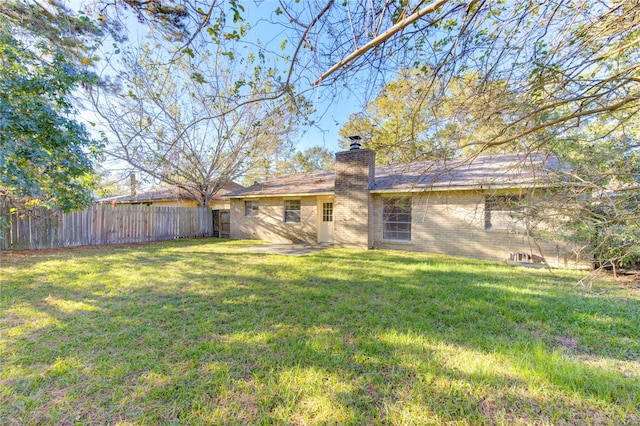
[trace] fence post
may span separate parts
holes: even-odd
[[[0,251],[9,250],[8,237],[8,233],[7,231],[9,222],[8,211],[7,207],[3,201],[0,201]]]

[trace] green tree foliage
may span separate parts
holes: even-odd
[[[111,32],[115,31],[97,23],[84,13],[75,13],[65,5],[65,1],[57,0],[47,0],[43,2],[28,0],[5,0],[0,7],[0,16],[11,29],[15,36],[31,45],[37,43],[40,49],[44,48],[46,52],[40,50],[39,54],[55,52],[62,52],[70,63],[77,65],[89,64],[96,59],[91,53],[97,48],[105,29]]]
[[[328,149],[318,146],[313,146],[300,151],[301,150],[296,151],[278,167],[278,174],[305,173],[321,170],[333,170],[335,161],[334,156]]]
[[[601,119],[585,122],[581,129],[563,139],[554,141],[554,153],[569,165],[561,174],[559,181],[563,190],[551,197],[550,207],[560,214],[560,223],[552,231],[579,246],[601,266],[614,268],[627,266],[640,267],[640,128],[636,120],[618,126],[613,120]]]
[[[420,159],[435,159],[493,151],[508,152],[527,150],[528,137],[515,143],[490,149],[484,144],[485,140],[499,134],[507,119],[500,112],[506,102],[516,103],[518,98],[501,82],[493,82],[490,90],[478,93],[473,90],[479,77],[477,73],[469,72],[449,83],[446,91],[421,70],[408,69],[400,72],[394,80],[386,85],[375,99],[366,105],[363,112],[352,114],[339,133],[343,137],[342,148],[348,148],[348,136],[361,135],[366,146],[376,150],[378,164],[394,164],[411,162]]]
[[[335,165],[335,158],[333,153],[324,147],[316,146],[309,147],[303,150],[295,150],[295,144],[289,142],[281,145],[279,149],[270,156],[265,158],[254,168],[245,173],[242,183],[246,186],[250,186],[255,182],[263,181],[280,175],[305,173],[322,170],[333,170]]]
[[[413,161],[424,156],[429,151],[435,152],[437,148],[433,135],[428,134],[429,122],[427,110],[421,106],[419,95],[426,87],[422,73],[407,71],[400,74],[396,80],[386,85],[377,98],[367,104],[363,112],[351,115],[339,133],[343,137],[342,148],[348,149],[348,136],[357,135],[362,137],[366,147],[376,150],[376,161],[381,164],[405,163]]]
[[[92,170],[91,158],[100,146],[90,136],[84,126],[72,118],[75,110],[70,100],[73,90],[81,84],[94,83],[95,76],[78,68],[65,52],[32,34],[18,39],[15,35],[14,24],[0,14],[0,196],[16,199],[36,199],[52,207],[70,210],[87,204],[91,198],[90,186]]]

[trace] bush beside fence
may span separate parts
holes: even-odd
[[[160,207],[140,205],[119,205],[114,207],[107,204],[97,204],[85,210],[66,213],[39,208],[20,210],[11,210],[8,205],[0,204],[0,251],[37,249],[94,245],[119,244],[158,241],[180,238],[209,237],[213,235],[213,221],[211,208],[202,208]],[[1,226],[4,221],[6,226]]]

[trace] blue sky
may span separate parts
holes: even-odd
[[[333,152],[338,151],[339,131],[348,120],[350,114],[357,112],[362,109],[363,101],[357,97],[354,93],[344,89],[333,100],[329,100],[326,92],[332,88],[317,88],[306,92],[308,100],[312,102],[317,112],[312,118],[317,124],[306,129],[297,142],[298,148],[302,149],[312,146],[320,146],[328,149]],[[244,17],[253,27],[252,34],[259,34],[260,40],[266,46],[279,46],[283,40],[288,38],[282,28],[267,22],[269,16],[279,5],[279,1],[265,0],[257,8],[251,2],[247,2]],[[316,68],[309,70],[315,80],[327,69]],[[290,39],[287,45],[289,54],[293,53],[294,39]],[[309,16],[306,21],[310,21],[313,17]],[[301,87],[302,91],[310,88]]]
[[[350,114],[361,110],[363,101],[347,90],[343,90],[337,97],[331,101],[327,100],[326,92],[321,92],[328,89],[318,88],[306,92],[307,97],[317,111],[311,118],[317,124],[304,130],[295,142],[299,150],[312,146],[320,146],[328,149],[333,152],[338,151],[339,131],[348,119]],[[245,20],[251,24],[254,30],[249,34],[259,34],[260,42],[266,46],[278,46],[287,37],[281,28],[266,22],[270,15],[278,6],[278,1],[268,1],[261,2],[260,7],[255,7],[252,2],[247,2],[247,8],[243,14]],[[142,42],[146,29],[131,16],[126,22],[130,42],[134,44]],[[83,9],[92,5],[93,1],[68,0],[67,4],[75,11]],[[86,121],[94,122],[98,120],[87,112],[83,112],[80,117]],[[326,70],[320,68],[312,70],[312,74],[318,76]],[[105,45],[106,50],[111,48],[111,42],[107,41]],[[287,48],[293,48],[292,39]]]

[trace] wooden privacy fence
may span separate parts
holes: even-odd
[[[120,205],[113,207],[107,204],[97,204],[83,211],[78,211],[67,214],[61,212],[38,208],[21,211],[13,211],[0,203],[0,250],[16,250],[114,244],[158,241],[179,238],[208,237],[213,236],[213,223],[212,210],[207,208],[158,207],[139,205]]]

